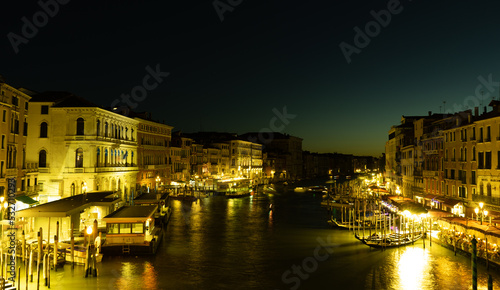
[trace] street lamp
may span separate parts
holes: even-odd
[[[475,211],[476,215],[476,220],[478,220],[478,214],[481,213],[481,225],[483,224],[484,216],[485,218],[488,214],[488,211],[485,209],[483,209],[484,203],[482,202],[479,203],[479,208],[476,207],[474,211]]]
[[[158,175],[156,178],[156,192],[158,192],[158,185],[160,181],[160,177]]]

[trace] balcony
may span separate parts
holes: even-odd
[[[479,195],[472,195],[472,200],[476,202],[482,202],[486,204],[495,205],[499,206],[500,204],[500,198],[498,197],[487,196]]]
[[[18,173],[18,169],[16,168],[10,168],[6,169],[6,175],[7,177],[12,176],[13,176],[17,177]]]
[[[125,172],[138,171],[138,167],[134,166],[119,166],[117,167],[103,167],[89,168],[85,168],[86,170],[88,169],[89,171],[92,170],[92,172],[100,173],[105,172]]]
[[[39,192],[40,190],[41,192],[41,187],[38,185],[34,185],[36,186],[27,186],[26,194],[35,194]]]
[[[164,164],[159,164],[157,165],[146,165],[144,166],[146,170],[147,169],[163,169],[168,167],[170,165]]]

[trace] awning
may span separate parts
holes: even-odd
[[[457,204],[461,202],[461,200],[447,199],[445,199],[443,203],[444,204],[450,207],[454,207]]]
[[[445,203],[446,199],[442,197],[437,197],[432,200],[434,200],[440,203]]]
[[[15,199],[22,202],[27,204],[30,205],[37,203],[39,202],[35,200],[28,196],[24,195],[20,196],[16,196]]]
[[[432,200],[436,197],[438,196],[431,194],[427,194],[423,197],[428,200]]]

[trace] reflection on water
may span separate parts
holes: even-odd
[[[428,277],[427,272],[431,266],[428,259],[429,253],[421,248],[409,247],[404,249],[402,254],[394,258],[397,262],[397,266],[399,270],[399,282],[397,286],[398,289],[424,289],[430,285],[424,285],[426,280],[424,277]]]
[[[333,229],[326,224],[327,214],[320,204],[320,198],[309,195],[290,192],[276,194],[266,199],[211,197],[194,202],[172,201],[173,213],[157,255],[153,256],[106,257],[98,267],[99,278],[84,278],[77,272],[66,269],[57,272],[58,281],[51,289],[218,289],[291,289],[298,284],[300,289],[471,289],[471,273],[470,258],[458,255],[434,243],[431,248],[427,242],[425,250],[421,241],[406,247],[382,250],[371,249],[355,239],[348,231]],[[487,274],[484,266],[479,265],[479,289],[487,289]],[[323,257],[329,250],[333,251],[326,260],[317,261],[317,266],[311,267],[316,252]],[[499,289],[500,276],[493,272],[494,288]],[[309,271],[304,276],[288,272],[300,268]],[[331,248],[318,243],[318,238],[336,246]],[[270,212],[270,203],[274,206]],[[322,250],[317,252],[319,244]]]

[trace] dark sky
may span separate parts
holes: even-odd
[[[124,94],[140,97],[135,111],[151,111],[154,118],[185,132],[206,131],[246,132],[274,129],[303,138],[303,149],[320,152],[335,152],[377,156],[382,154],[390,125],[398,124],[402,115],[426,115],[428,111],[438,112],[463,110],[478,105],[486,105],[492,97],[499,98],[498,87],[495,82],[500,80],[500,1],[408,1],[281,1],[217,0],[233,10],[223,12],[223,22],[214,7],[214,1],[72,1],[58,5],[58,11],[44,19],[44,12],[38,1],[10,1],[2,6],[0,49],[2,57],[0,72],[11,85],[38,91],[59,90],[70,91],[103,106],[110,106]],[[352,53],[348,64],[339,44],[355,45],[356,27],[363,31],[375,17],[371,11],[379,13],[386,23],[371,27],[369,43],[357,41],[359,53]],[[147,66],[164,73],[147,81],[148,90],[144,89],[143,80],[148,74]],[[39,24],[36,33],[24,29],[23,17]],[[480,78],[488,80],[490,74],[494,84],[482,85]],[[288,118],[277,118],[284,113],[285,107]],[[44,0],[40,3],[59,3]]]

